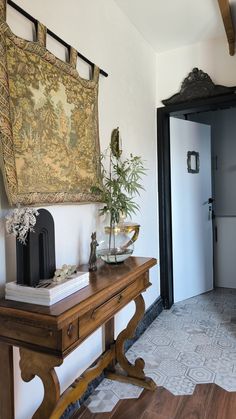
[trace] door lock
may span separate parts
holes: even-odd
[[[210,222],[213,218],[213,214],[214,214],[212,207],[212,205],[215,200],[214,198],[210,197],[208,200],[208,206],[209,204],[208,211],[208,219]]]

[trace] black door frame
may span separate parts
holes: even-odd
[[[236,107],[236,95],[235,93],[215,97],[199,99],[161,107],[157,109],[157,139],[158,161],[158,185],[159,207],[159,232],[160,254],[160,281],[161,295],[163,302],[165,308],[170,308],[174,302],[173,287],[173,264],[172,241],[172,225],[171,202],[171,180],[170,157],[170,116],[185,115],[193,113],[223,109],[231,107]]]

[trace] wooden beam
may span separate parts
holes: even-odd
[[[235,31],[230,8],[229,0],[218,0],[218,2],[223,21],[225,29],[229,47],[229,53],[232,57],[233,56],[235,52]]]

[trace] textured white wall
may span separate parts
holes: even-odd
[[[135,255],[158,257],[157,195],[156,172],[156,130],[155,115],[156,93],[156,57],[154,52],[131,24],[112,0],[98,0],[94,2],[86,0],[43,0],[39,2],[28,0],[16,0],[18,4],[70,44],[77,48],[109,73],[109,78],[100,77],[99,109],[101,150],[108,145],[112,128],[119,126],[122,136],[124,153],[127,155],[131,152],[142,156],[148,168],[148,173],[144,180],[144,186],[146,190],[138,200],[141,210],[133,219],[142,224],[140,237],[135,247]],[[98,227],[97,205],[63,205],[48,207],[54,217],[56,229],[56,256],[57,266],[67,263],[80,263],[88,261],[90,233]],[[71,355],[67,357],[63,366],[58,369],[62,390],[102,352],[102,331],[99,330]],[[30,383],[24,383],[20,378],[18,364],[18,352],[16,348],[14,359],[15,363],[16,419],[28,419],[40,403],[42,396],[42,384],[37,378]],[[8,237],[5,239],[3,224],[1,220],[0,237],[0,284],[4,284],[6,280],[15,280],[15,241]],[[8,21],[16,34],[31,40],[32,24],[26,24],[25,19],[19,16],[9,8]],[[159,296],[158,268],[153,268],[151,274],[152,287],[145,293],[146,308]],[[116,316],[116,328],[117,332],[126,324],[133,312],[133,303]],[[50,39],[47,46],[60,57],[64,58],[64,51]],[[1,182],[0,210],[2,218],[7,207]],[[84,65],[80,64],[81,74],[85,74]]]
[[[236,86],[236,75],[235,71],[236,63],[236,55],[232,57],[228,52],[228,48],[226,38],[222,38],[205,42],[199,43],[169,51],[157,55],[157,107],[162,106],[161,100],[165,99],[178,92],[183,80],[194,67],[197,67],[208,73],[212,79],[217,84],[221,84],[231,86]]]

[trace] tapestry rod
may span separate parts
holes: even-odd
[[[37,19],[36,19],[32,16],[29,14],[19,6],[16,4],[11,0],[7,0],[8,5],[9,5],[36,25],[37,23]],[[51,30],[47,29],[47,34],[49,35],[68,49],[70,48],[70,45],[67,43],[54,33]],[[79,52],[77,51],[78,56],[89,65],[94,67],[95,64]],[[108,77],[108,72],[107,74],[104,70],[100,69],[100,74],[101,74],[106,77]]]

